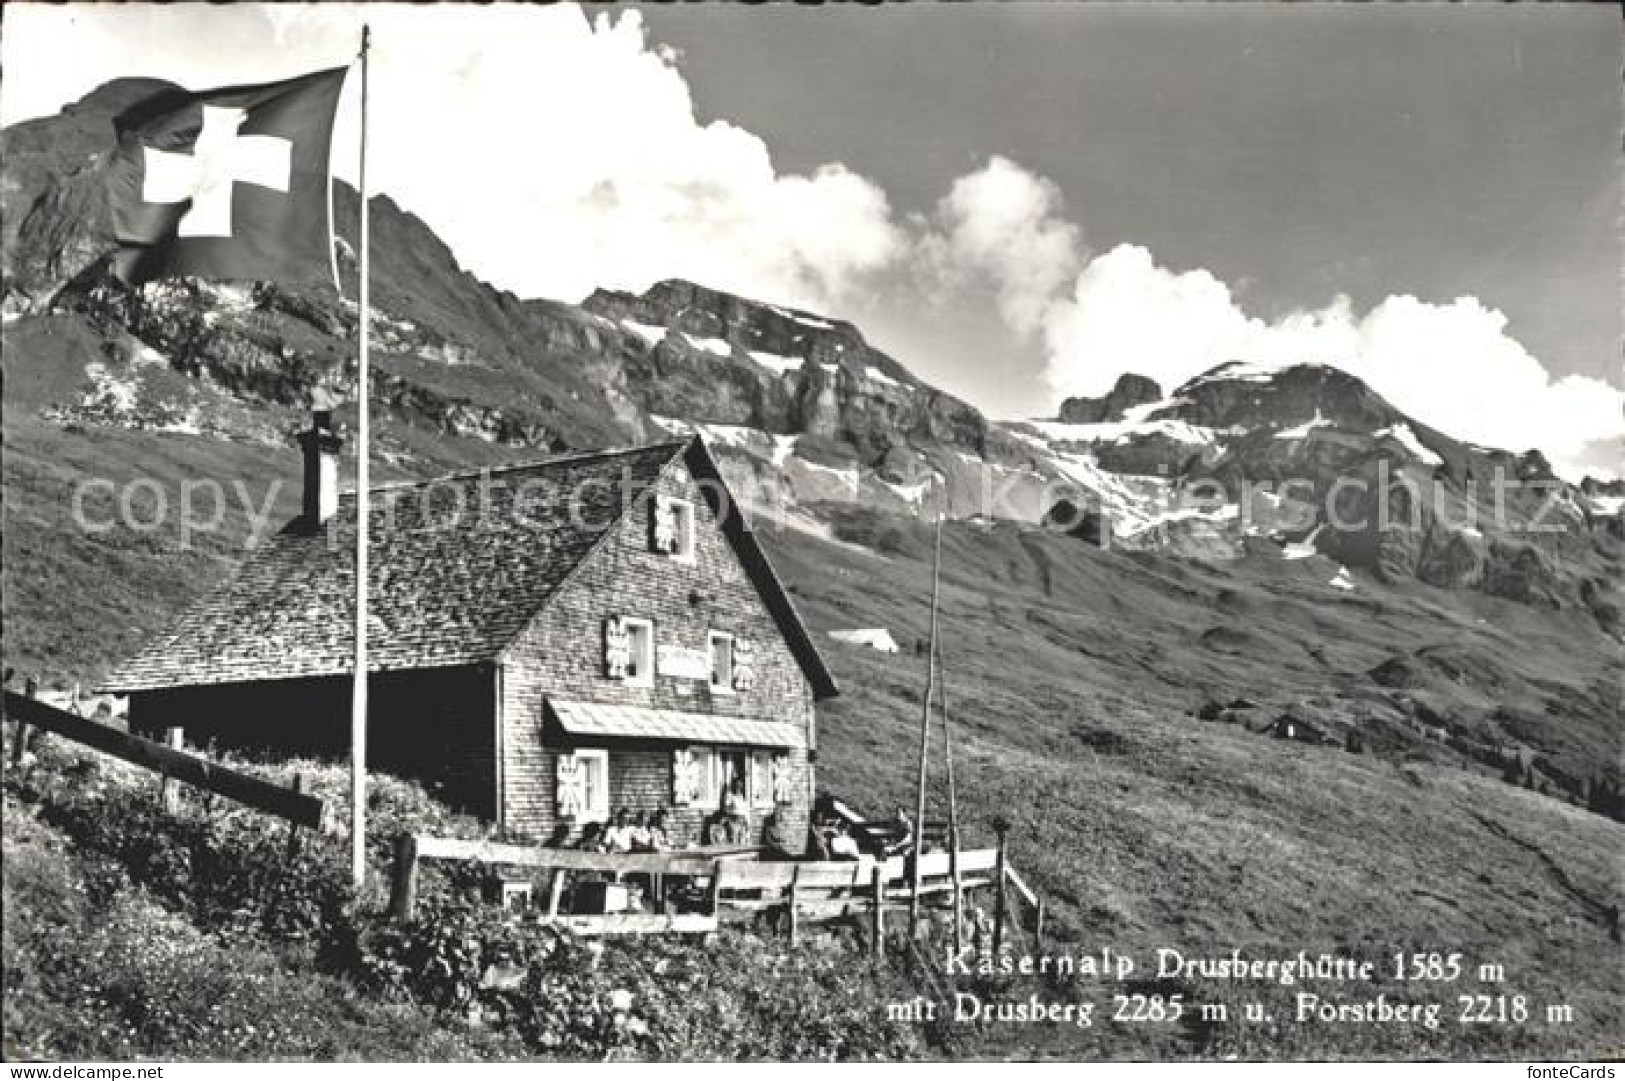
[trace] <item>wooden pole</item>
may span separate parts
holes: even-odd
[[[16,721],[15,737],[10,756],[10,765],[17,768],[27,751],[31,733],[29,723],[20,717]],[[25,678],[23,696],[28,699],[34,699],[37,691],[37,682],[32,676]],[[9,700],[12,692],[6,691],[5,698]]]
[[[938,604],[940,588],[940,573],[942,518],[940,512],[936,524],[930,621],[930,643],[928,661],[928,676],[923,705],[918,770],[916,813],[913,839],[909,934],[911,939],[916,938],[919,932],[920,893],[922,884],[921,863],[924,835],[926,790],[931,710],[936,681]]]
[[[799,865],[792,873],[788,894],[789,939],[792,946],[798,942],[799,922],[798,914],[800,869]]]
[[[15,726],[15,736],[10,753],[10,767],[18,767],[27,751],[29,741],[32,734],[30,727],[27,723],[19,719]]]
[[[883,863],[877,863],[872,872],[873,896],[873,909],[871,921],[871,954],[877,960],[882,959],[884,954],[884,916],[885,894],[885,872]]]
[[[956,956],[963,956],[963,886],[960,865],[960,842],[956,792],[949,718],[949,704],[945,664],[943,664],[939,680],[943,743],[949,811],[948,832],[951,877],[953,888],[953,943]]]
[[[289,840],[286,859],[290,865],[296,858],[299,846],[300,828],[297,823],[289,822]],[[303,773],[296,773],[293,782],[292,789],[297,794],[302,794],[305,787],[305,779]]]
[[[358,376],[358,446],[357,450],[354,672],[351,717],[352,768],[351,829],[351,862],[352,884],[358,891],[364,885],[366,866],[366,782],[365,771],[368,706],[368,632],[369,458],[370,434],[368,393],[370,241],[367,172],[370,28],[364,25],[360,50],[361,94],[359,189],[360,197]]]
[[[1036,909],[1034,934],[1035,952],[1041,956],[1044,948],[1044,927],[1046,912],[1044,900],[1040,896]]]
[[[163,774],[160,784],[160,800],[163,810],[170,815],[179,812],[180,802],[179,782],[173,779],[167,774]],[[184,746],[184,729],[180,727],[166,727],[164,745],[175,751],[181,751]]]
[[[993,932],[993,951],[995,958],[1001,953],[1007,908],[1006,888],[1006,836],[1009,826],[1003,819],[996,819],[994,825],[997,835],[995,914]]]
[[[551,876],[548,907],[548,915],[555,918],[558,914],[566,875],[565,869],[560,868],[554,870]]]
[[[411,834],[403,834],[397,839],[395,872],[391,900],[391,914],[397,921],[408,922],[414,917],[418,875],[418,854],[416,837]]]
[[[712,874],[710,896],[711,914],[720,920],[721,876],[722,861],[718,859],[712,862]]]

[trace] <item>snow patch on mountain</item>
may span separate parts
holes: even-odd
[[[1273,437],[1279,439],[1306,438],[1317,428],[1329,426],[1331,422],[1322,415],[1321,410],[1317,407],[1313,418],[1302,424],[1289,429],[1276,432]]]
[[[781,376],[793,371],[800,371],[803,367],[805,362],[802,358],[786,356],[781,354],[753,350],[748,352],[749,357],[758,364]]]
[[[1190,380],[1183,386],[1192,387],[1208,382],[1220,380],[1254,382],[1270,382],[1278,373],[1277,369],[1241,361],[1233,361],[1221,365]]]
[[[1316,544],[1316,539],[1326,526],[1322,525],[1317,527],[1300,541],[1287,543],[1281,553],[1284,560],[1298,560],[1308,558],[1317,554],[1319,550]]]
[[[717,338],[696,338],[691,335],[683,334],[684,339],[695,348],[723,358],[728,358],[732,356],[732,348],[727,341]]]
[[[932,476],[912,484],[900,484],[888,481],[883,478],[876,478],[882,486],[910,505],[918,505],[922,503],[927,494],[938,482],[939,478]]]
[[[621,320],[621,325],[634,334],[642,338],[651,347],[659,344],[665,337],[667,333],[667,327],[649,325],[630,320]]]
[[[1053,442],[1062,443],[1104,443],[1121,444],[1136,438],[1162,436],[1177,442],[1200,446],[1214,445],[1220,433],[1212,429],[1173,419],[1130,421],[1125,414],[1125,421],[1086,424],[1041,420],[1030,420],[1025,423]]]
[[[1625,512],[1625,497],[1619,496],[1596,495],[1583,497],[1588,504],[1593,514],[1605,516],[1617,516]]]
[[[1391,437],[1423,464],[1431,466],[1443,465],[1443,458],[1422,444],[1409,424],[1401,423],[1372,433],[1377,437]]]

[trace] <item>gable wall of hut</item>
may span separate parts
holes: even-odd
[[[695,512],[695,556],[691,563],[650,549],[650,500],[637,504],[613,529],[613,536],[582,564],[538,617],[504,653],[501,676],[504,827],[510,832],[555,841],[561,825],[569,837],[579,836],[580,823],[561,818],[557,810],[556,772],[558,755],[580,745],[610,749],[610,807],[667,811],[675,842],[697,840],[714,806],[674,806],[672,757],[679,744],[632,740],[578,739],[544,722],[544,699],[581,700],[786,722],[802,727],[810,747],[816,745],[813,690],[683,462],[670,466],[654,491],[692,502]],[[729,694],[713,692],[706,681],[656,674],[653,687],[637,687],[605,677],[603,623],[615,614],[652,620],[656,645],[706,650],[708,630],[727,632],[752,642],[755,681],[751,689]],[[775,808],[780,833],[797,851],[805,840],[814,787],[813,768],[805,749],[788,750],[789,800]],[[752,830],[760,841],[768,810],[752,813]]]

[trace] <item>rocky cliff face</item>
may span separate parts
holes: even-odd
[[[1467,444],[1414,421],[1349,373],[1312,363],[1274,371],[1235,363],[1220,366],[1175,389],[1166,399],[1119,404],[1145,395],[1149,381],[1123,380],[1107,399],[1071,401],[1061,421],[1028,423],[1027,430],[1062,460],[1086,460],[1120,477],[1132,475],[1157,488],[1134,493],[1138,506],[1120,507],[1105,499],[1114,546],[1168,551],[1203,559],[1252,559],[1270,550],[1251,542],[1270,538],[1284,561],[1320,559],[1363,570],[1388,583],[1475,590],[1542,608],[1579,610],[1617,636],[1620,610],[1621,501],[1598,481],[1574,487],[1557,479],[1538,450],[1519,454]],[[1342,571],[1327,583],[1344,591],[1358,586]]]
[[[1097,423],[1121,420],[1128,409],[1162,400],[1163,394],[1161,388],[1154,380],[1132,373],[1124,373],[1117,381],[1107,395],[1101,398],[1076,397],[1064,399],[1059,410],[1058,419],[1065,423]]]

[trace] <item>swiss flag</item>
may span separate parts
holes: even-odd
[[[334,115],[348,68],[334,68],[271,84],[233,87],[199,92],[167,91],[134,106],[114,120],[120,145],[109,167],[110,203],[118,249],[113,266],[119,277],[132,284],[173,276],[263,280],[308,281],[330,276],[328,204],[329,155]]]

